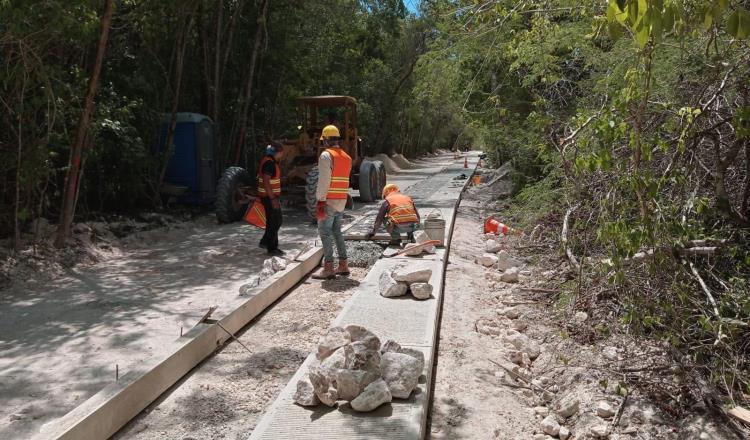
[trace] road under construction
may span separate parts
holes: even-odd
[[[72,402],[51,393],[50,400],[62,403],[59,412],[43,413],[29,424],[24,433],[7,431],[11,435],[35,436],[39,438],[128,438],[136,436],[131,427],[140,419],[145,421],[187,381],[211,367],[212,357],[218,350],[231,351],[244,344],[233,335],[253,325],[258,316],[265,313],[264,319],[273,320],[275,303],[285,301],[285,294],[310,287],[307,276],[320,265],[322,253],[313,228],[304,226],[306,219],[302,215],[289,221],[281,233],[298,250],[290,250],[291,257],[287,267],[253,289],[245,289],[242,296],[237,294],[246,278],[261,267],[262,259],[248,262],[258,264],[253,268],[243,267],[231,282],[197,284],[176,283],[164,290],[192,290],[193,294],[171,303],[181,314],[180,336],[175,339],[176,328],[167,329],[163,323],[170,320],[169,304],[141,312],[149,317],[144,328],[136,328],[137,319],[127,329],[141,346],[118,347],[117,326],[104,333],[107,322],[88,315],[90,334],[68,335],[67,348],[78,338],[78,350],[52,350],[39,365],[29,365],[29,373],[40,367],[59,382],[51,380],[47,389],[82,390]],[[360,275],[362,279],[350,288],[351,294],[331,325],[357,324],[370,328],[382,338],[399,340],[403,346],[423,351],[426,359],[423,379],[413,399],[388,405],[364,417],[354,417],[345,413],[303,409],[290,401],[297,378],[304,375],[310,360],[301,357],[298,371],[267,407],[257,426],[245,433],[253,438],[276,438],[299,437],[300,432],[310,433],[307,438],[370,438],[402,433],[394,438],[424,438],[444,272],[450,246],[450,234],[455,208],[478,160],[478,154],[457,158],[449,153],[414,163],[413,168],[388,178],[413,197],[423,218],[437,212],[446,222],[446,246],[420,259],[433,268],[434,295],[431,299],[407,304],[402,301],[389,301],[378,294],[378,278],[382,272],[413,257],[402,256],[379,260]],[[106,291],[98,297],[93,285],[117,289],[117,277],[110,272],[106,280],[87,274],[79,275],[81,285],[73,282],[62,286],[62,291],[78,293],[84,284],[88,294],[100,301],[111,300]],[[369,230],[377,207],[371,204],[357,207],[351,214],[345,233],[350,237],[361,237]],[[219,228],[233,228],[228,236],[200,234],[200,243],[209,247],[212,239],[230,241],[244,234],[241,245],[254,242],[256,232],[240,225],[226,225]],[[154,286],[153,277],[169,271],[168,266],[141,279],[126,275],[128,292],[140,292],[147,277]],[[32,352],[41,358],[43,348],[30,343],[13,354],[20,359]],[[128,303],[119,295],[119,307],[128,309],[128,316],[138,316],[138,302]],[[185,253],[197,253],[195,237],[187,236],[183,245]],[[48,310],[30,308],[26,319],[41,319]],[[81,342],[107,338],[103,334],[116,335],[91,347]],[[102,364],[114,357],[119,359],[112,372]],[[17,323],[6,323],[8,332],[21,331]],[[111,349],[115,354],[103,355],[100,363],[96,355]],[[78,359],[74,366],[64,361],[74,356]],[[148,433],[146,428],[137,430],[141,436]]]

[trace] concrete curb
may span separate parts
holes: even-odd
[[[439,191],[421,202],[429,206],[431,201],[443,214],[447,226],[446,237],[448,241],[446,248],[438,250],[436,254],[422,259],[403,257],[380,259],[361,283],[356,293],[347,303],[332,325],[343,326],[350,324],[363,325],[383,339],[394,339],[403,346],[420,350],[425,353],[425,365],[424,378],[410,398],[405,400],[397,400],[370,413],[355,413],[345,404],[336,409],[321,406],[314,408],[304,408],[294,404],[292,397],[296,388],[296,384],[307,372],[314,355],[309,356],[264,415],[250,436],[250,440],[272,440],[289,438],[302,439],[357,439],[386,438],[390,440],[405,439],[413,440],[425,438],[428,412],[439,328],[439,321],[450,242],[455,224],[455,213],[464,190],[469,184],[470,178],[460,184],[447,184]],[[389,299],[381,297],[378,292],[377,281],[381,272],[403,264],[421,264],[433,269],[432,283],[435,287],[433,298],[422,301],[406,299]],[[454,194],[456,200],[450,205],[444,202],[451,201]],[[453,173],[460,174],[459,169],[453,168]],[[468,174],[472,169],[462,171]]]

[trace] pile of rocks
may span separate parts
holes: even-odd
[[[403,296],[410,292],[415,298],[421,300],[428,299],[432,296],[433,287],[429,282],[432,275],[432,270],[427,268],[411,265],[409,266],[400,266],[395,268],[391,271],[384,271],[381,275],[379,281],[379,289],[381,296],[389,298]]]
[[[298,381],[297,388],[293,398],[296,403],[303,406],[316,406],[320,403],[332,407],[340,401],[348,401],[353,410],[360,412],[371,411],[395,398],[407,399],[417,385],[424,368],[424,356],[422,352],[402,347],[391,339],[381,346],[381,342],[377,336],[362,326],[350,325],[344,328],[334,326],[321,339],[317,347],[316,360],[309,368],[308,378]]]
[[[496,239],[498,237],[493,234],[486,234],[484,238],[486,239],[484,253],[477,255],[475,261],[479,264],[485,267],[493,267],[502,272],[499,280],[509,283],[517,283],[519,280],[520,267],[522,263],[511,256]]]

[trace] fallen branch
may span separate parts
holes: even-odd
[[[518,380],[519,380],[544,393],[551,393],[544,388],[535,384],[529,380],[526,379],[522,376],[514,372],[510,369],[501,364],[490,359],[487,359],[488,361],[501,368],[509,374]]]
[[[612,426],[613,428],[617,426],[620,420],[628,400],[629,395],[630,394],[626,392],[622,401],[619,406],[617,411],[613,419]]]
[[[523,292],[539,293],[552,294],[556,294],[560,293],[560,291],[556,289],[545,289],[543,288],[525,287],[518,289]]]
[[[561,240],[565,250],[565,252],[571,264],[576,271],[580,271],[581,267],[578,261],[568,245],[568,240],[569,218],[572,213],[580,206],[576,205],[567,210],[564,218],[562,230],[561,235]]]
[[[688,262],[691,271],[699,283],[702,289],[706,295],[712,307],[713,312],[719,324],[717,337],[713,345],[718,345],[721,340],[723,335],[722,328],[722,320],[718,308],[717,304],[710,290],[695,266],[692,262]]]

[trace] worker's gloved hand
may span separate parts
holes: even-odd
[[[316,217],[319,221],[325,219],[326,215],[326,201],[318,201],[316,207]]]
[[[374,232],[370,232],[365,235],[365,237],[368,241],[369,240],[373,238],[375,234]]]

